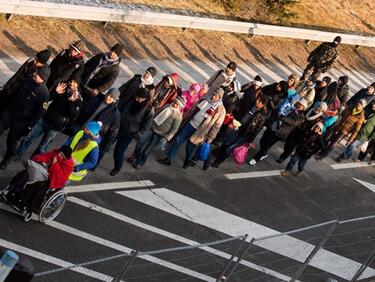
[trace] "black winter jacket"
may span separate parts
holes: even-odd
[[[261,110],[256,111],[252,117],[247,127],[243,132],[241,129],[242,135],[246,138],[246,142],[251,143],[255,140],[256,137],[262,129],[265,124],[269,118],[270,117],[269,112],[269,111],[265,109],[261,109]]]
[[[310,129],[305,132],[304,136],[300,140],[299,145],[297,145],[296,150],[296,154],[305,159],[309,159],[318,152],[323,149],[324,145],[323,139],[322,135],[314,134],[312,130]]]
[[[47,83],[47,86],[50,90],[55,88],[59,82],[66,82],[72,78],[80,84],[80,83],[84,68],[84,59],[81,57],[74,58],[70,58],[68,49],[59,53],[53,60],[50,65],[51,73]]]
[[[135,133],[140,136],[141,136],[146,132],[150,130],[153,122],[154,112],[150,102],[142,109],[136,114],[132,115],[130,110],[133,106],[134,101],[130,101],[125,107],[121,114],[121,123],[120,130],[125,130],[128,132]]]
[[[283,141],[285,141],[292,130],[303,123],[305,119],[305,116],[303,112],[299,112],[293,111],[293,112],[286,116],[282,116],[278,119],[283,122],[282,123],[282,124],[278,130],[277,129],[276,136],[279,138]]]
[[[244,115],[253,107],[257,98],[258,97],[262,95],[261,89],[255,90],[254,86],[250,86],[250,87],[246,89],[242,97],[237,104],[236,111],[235,109],[234,115],[237,120],[241,120]]]

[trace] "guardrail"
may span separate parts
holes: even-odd
[[[332,41],[334,37],[340,35],[342,38],[342,43],[359,46],[375,47],[375,37],[355,35],[342,33],[337,33],[314,30],[280,26],[260,24],[248,22],[242,22],[181,15],[172,14],[120,9],[95,7],[78,5],[50,3],[46,2],[19,0],[0,0],[0,13],[35,16],[97,21],[106,22],[113,22],[133,24],[140,24],[162,26],[229,32],[240,33],[252,35],[270,36],[305,40],[326,41]]]

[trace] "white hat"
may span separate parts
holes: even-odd
[[[296,102],[300,103],[299,104],[303,105],[306,110],[308,104],[306,100],[307,99],[302,98]]]
[[[363,107],[366,107],[367,103],[368,102],[364,99],[361,99],[359,102],[361,103]]]

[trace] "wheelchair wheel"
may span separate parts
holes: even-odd
[[[39,214],[38,218],[41,223],[47,223],[53,220],[62,210],[65,204],[67,196],[65,192],[66,191],[61,190],[54,193],[42,204]]]

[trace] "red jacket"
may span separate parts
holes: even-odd
[[[50,188],[56,189],[60,189],[64,187],[74,167],[74,163],[72,158],[67,160],[59,155],[60,150],[57,149],[52,151],[40,154],[33,157],[32,160],[39,163],[44,163],[48,164],[48,170],[50,183],[49,184]],[[56,156],[56,160],[54,163],[53,161]]]

